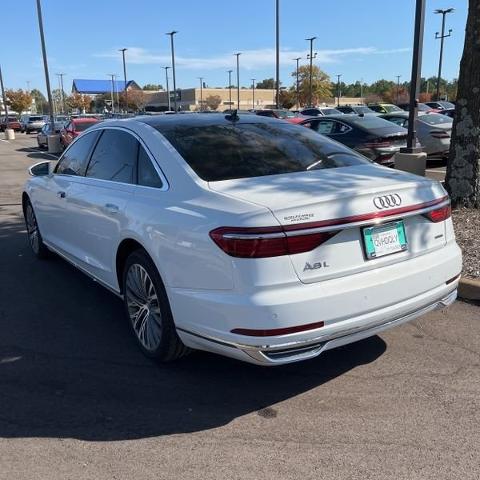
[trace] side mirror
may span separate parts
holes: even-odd
[[[43,161],[33,165],[28,168],[28,171],[31,176],[46,176],[50,175],[53,171],[53,166],[51,161]]]

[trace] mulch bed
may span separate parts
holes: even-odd
[[[463,266],[462,275],[475,278],[480,276],[480,209],[467,209],[461,208],[453,211],[452,216],[455,229],[456,239],[463,252]]]

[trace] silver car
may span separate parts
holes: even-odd
[[[46,122],[42,115],[26,115],[21,118],[21,123],[22,129],[21,131],[28,134],[34,131],[39,132],[44,126]]]
[[[61,130],[64,126],[65,122],[54,122],[54,130],[53,132],[50,123],[46,123],[37,135],[37,141],[39,148],[48,148],[48,136],[54,133],[59,134]]]

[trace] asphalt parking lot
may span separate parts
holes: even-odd
[[[57,257],[40,262],[30,253],[21,217],[20,194],[27,166],[49,156],[36,150],[34,136],[19,135],[10,143],[0,140],[0,453],[1,462],[0,479],[196,479],[478,479],[480,475],[480,307],[459,301],[446,310],[434,312],[416,321],[358,343],[329,352],[312,361],[276,368],[262,368],[203,353],[196,353],[176,363],[159,366],[141,356],[122,316],[121,301]]]

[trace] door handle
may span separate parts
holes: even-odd
[[[57,197],[61,198],[65,198],[66,197],[66,193],[63,191],[58,191],[57,193]]]
[[[109,213],[114,214],[118,213],[119,209],[120,208],[116,205],[111,203],[108,203],[104,205],[106,209]]]

